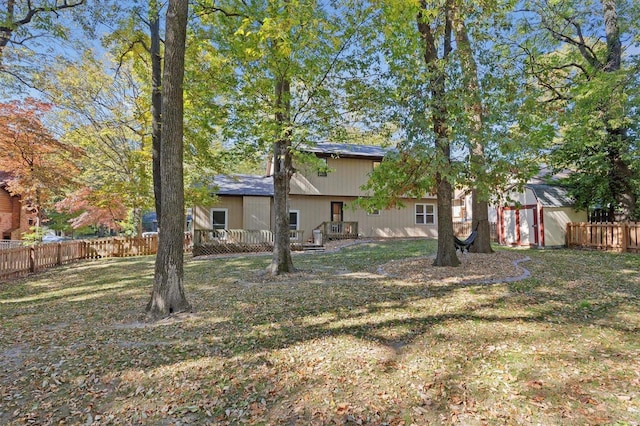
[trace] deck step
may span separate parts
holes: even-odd
[[[311,245],[303,245],[303,251],[325,251],[325,249],[324,245],[319,246],[310,244]]]

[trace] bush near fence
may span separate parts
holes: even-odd
[[[158,245],[158,239],[157,235],[146,237],[134,237],[128,238],[122,237],[104,238],[92,240],[79,240],[30,246],[0,250],[0,280],[4,280],[23,276],[57,266],[81,260],[115,257],[123,257],[152,255],[157,253]],[[191,251],[192,239],[191,234],[185,234],[184,251]]]
[[[591,249],[595,250],[640,253],[640,223],[636,222],[600,223],[574,222],[567,224],[566,237],[567,248]]]

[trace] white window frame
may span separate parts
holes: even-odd
[[[218,228],[214,228],[214,217],[213,219],[214,212],[224,212],[225,216],[225,219],[224,228],[221,229],[228,229],[228,221],[229,217],[227,208],[211,208],[210,211],[210,223],[211,229],[220,229]]]
[[[299,230],[300,228],[300,210],[289,210],[289,218],[291,218],[291,213],[295,213],[296,215],[296,219],[295,228],[292,228],[291,225],[291,221],[289,224],[289,229],[292,230]]]
[[[291,228],[291,220],[289,223],[289,230],[292,231],[296,231],[300,229],[300,210],[289,210],[289,219],[291,219],[291,214],[294,213],[296,214],[296,219],[295,228]],[[291,233],[290,231],[290,239],[295,237],[298,233]]]
[[[381,214],[381,210],[379,209],[370,209],[372,210],[368,210],[367,213],[368,216],[380,216]]]
[[[437,205],[432,203],[415,203],[414,208],[414,221],[416,225],[431,226],[436,225],[437,215]],[[423,217],[423,223],[418,223],[418,217]],[[418,213],[418,206],[422,206],[423,208],[421,213]],[[432,212],[430,213],[427,212],[429,206],[432,208]],[[431,218],[431,222],[429,222],[429,218]]]

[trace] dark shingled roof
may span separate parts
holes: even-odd
[[[234,175],[230,176],[224,175],[219,175],[214,178],[214,185],[218,187],[215,194],[222,195],[235,195],[258,196],[273,196],[273,180],[271,176],[243,175]]]
[[[572,207],[574,204],[574,200],[569,196],[568,191],[565,187],[552,185],[540,184],[527,184],[526,187],[531,189],[543,207]]]
[[[315,145],[303,146],[300,150],[318,154],[335,155],[342,157],[373,158],[381,159],[389,152],[393,150],[393,148],[386,148],[378,146],[368,145],[340,144],[341,143],[318,143]]]

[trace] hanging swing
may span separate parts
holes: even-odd
[[[454,235],[454,243],[456,251],[459,250],[463,253],[466,251],[469,252],[469,248],[473,245],[477,234],[478,224],[472,232],[465,240],[461,240]]]

